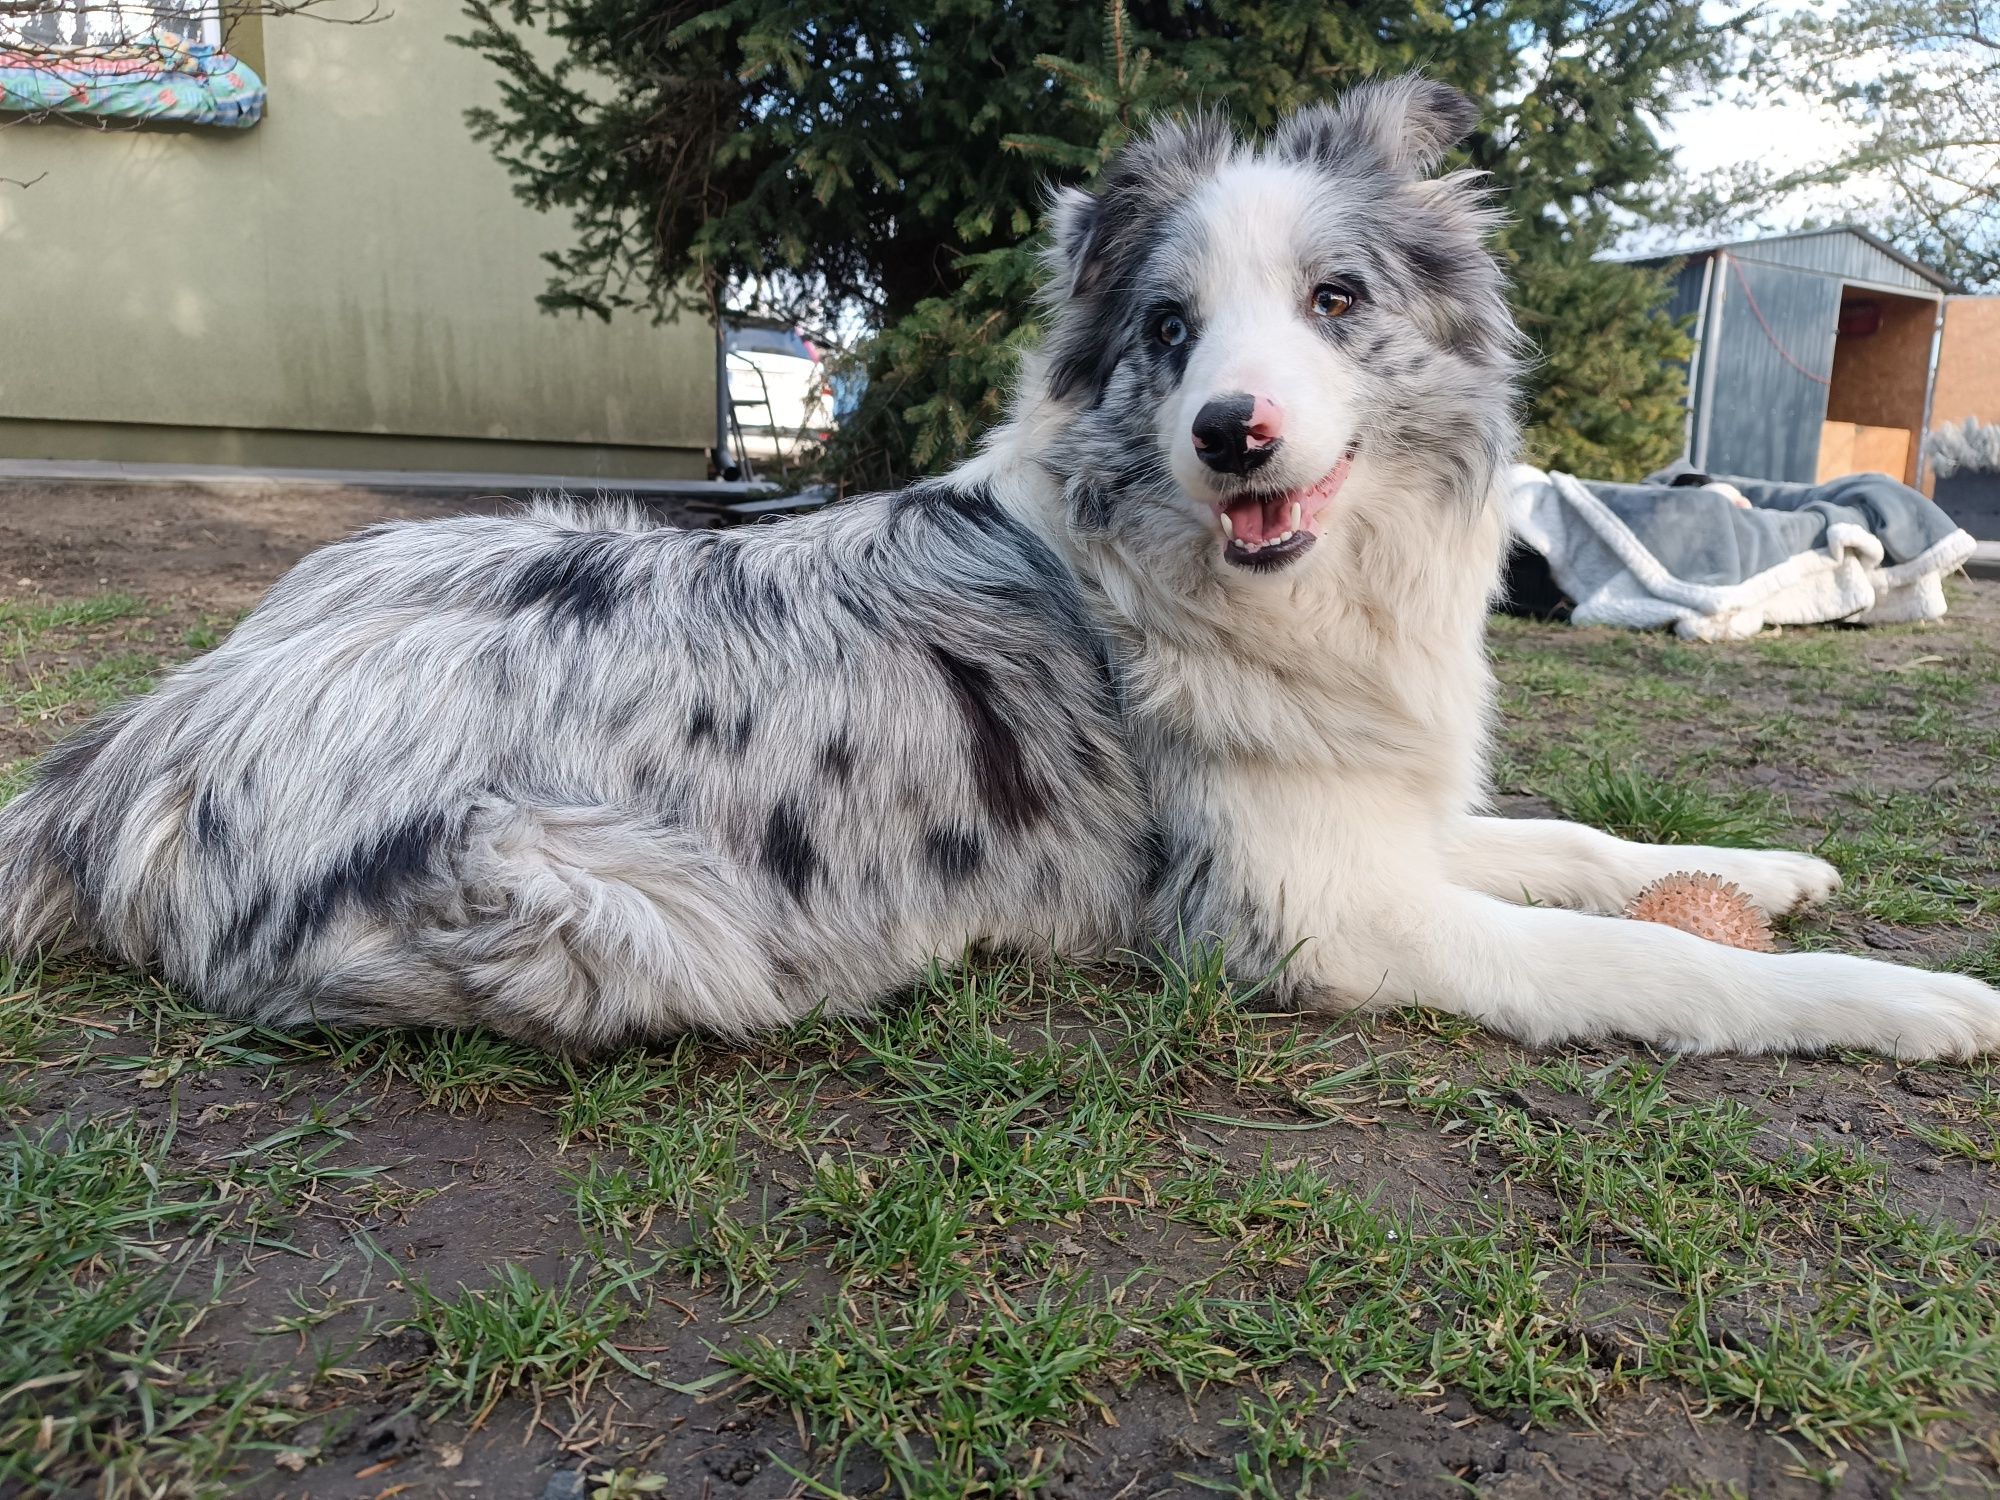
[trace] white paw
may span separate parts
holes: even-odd
[[[1966,1060],[1984,1053],[2000,1052],[2000,991],[1967,976],[1901,968],[1895,994],[1871,1009],[1862,1032],[1850,1042],[1910,1060],[1936,1058]]]
[[[1696,866],[1736,884],[1753,903],[1770,916],[1778,916],[1805,907],[1822,904],[1841,888],[1842,880],[1834,865],[1808,854],[1786,851],[1715,850],[1701,850],[1719,869],[1698,861]]]

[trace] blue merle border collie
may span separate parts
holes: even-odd
[[[221,647],[61,746],[0,820],[0,932],[18,954],[87,946],[156,971],[217,1009],[266,1021],[473,1024],[561,1049],[591,1049],[696,1027],[730,1035],[783,1024],[821,1005],[857,1010],[967,946],[1078,957],[1221,944],[1231,970],[1305,1009],[1423,1002],[1532,1042],[1617,1034],[1685,1049],[1871,1047],[1909,1056],[1967,1055],[2000,1045],[2000,993],[1971,979],[1827,954],[1752,954],[1611,914],[1663,873],[1711,870],[1775,913],[1830,895],[1836,872],[1806,854],[1638,846],[1568,823],[1481,816],[1493,692],[1481,634],[1504,537],[1491,491],[1512,451],[1517,345],[1475,180],[1432,170],[1474,123],[1468,102],[1440,84],[1413,79],[1364,85],[1248,144],[1215,120],[1160,127],[1119,155],[1093,194],[1068,190],[1055,203],[1047,342],[1025,369],[1011,417],[975,459],[946,477],[783,523],[728,533],[678,531],[582,509],[382,526],[306,558]]]

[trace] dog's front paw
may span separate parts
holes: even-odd
[[[1719,862],[1726,867],[1713,872],[1737,885],[1751,901],[1768,915],[1776,916],[1823,903],[1842,887],[1841,876],[1832,864],[1810,855],[1787,851],[1728,851],[1728,856]]]
[[[1970,1059],[1981,1054],[2000,1052],[2000,991],[1967,976],[1905,969],[1910,989],[1878,1019],[1883,1033],[1867,1043],[1903,1059]]]

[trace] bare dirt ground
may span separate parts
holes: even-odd
[[[1879,1496],[2000,1490],[2000,1070],[1867,1058],[1673,1060],[1619,1045],[1534,1053],[1417,1012],[1336,1026],[1268,1015],[1213,974],[946,972],[869,1023],[817,1023],[743,1051],[692,1043],[573,1065],[474,1034],[345,1033],[286,1038],[202,1015],[147,979],[83,964],[0,975],[0,1492],[294,1497],[1037,1496]],[[1493,633],[1508,715],[1497,767],[1504,804],[1667,840],[1779,842],[1822,850],[1849,882],[1828,914],[1788,925],[1785,940],[2000,976],[2000,583],[1957,584],[1940,627],[1794,631],[1728,647],[1505,620]],[[14,787],[58,734],[219,638],[291,560],[368,522],[497,503],[354,492],[53,487],[0,491],[0,762]]]

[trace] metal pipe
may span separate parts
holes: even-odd
[[[727,331],[726,314],[718,298],[715,328],[716,336],[715,399],[715,445],[717,473],[724,476],[732,466],[730,447],[730,397],[727,361]]]
[[[1727,296],[1727,278],[1713,275],[1715,263],[1728,252],[1719,249],[1710,258],[1705,280],[1711,282],[1711,292],[1704,322],[1704,341],[1700,353],[1701,368],[1700,407],[1695,436],[1695,451],[1691,461],[1696,470],[1708,472],[1716,367],[1710,356],[1718,348],[1723,324],[1722,314]]]
[[[1704,260],[1701,287],[1695,324],[1692,334],[1693,346],[1689,371],[1689,391],[1684,426],[1683,460],[1694,465],[1694,445],[1696,433],[1696,411],[1700,393],[1700,383],[1706,364],[1703,343],[1715,257],[1711,255]]]
[[[1925,395],[1920,429],[1916,435],[1917,452],[1914,480],[1915,487],[1928,495],[1932,492],[1925,487],[1925,472],[1929,462],[1927,440],[1931,425],[1935,393],[1935,382],[1941,357],[1942,339],[1950,298],[1939,298],[1927,366]]]

